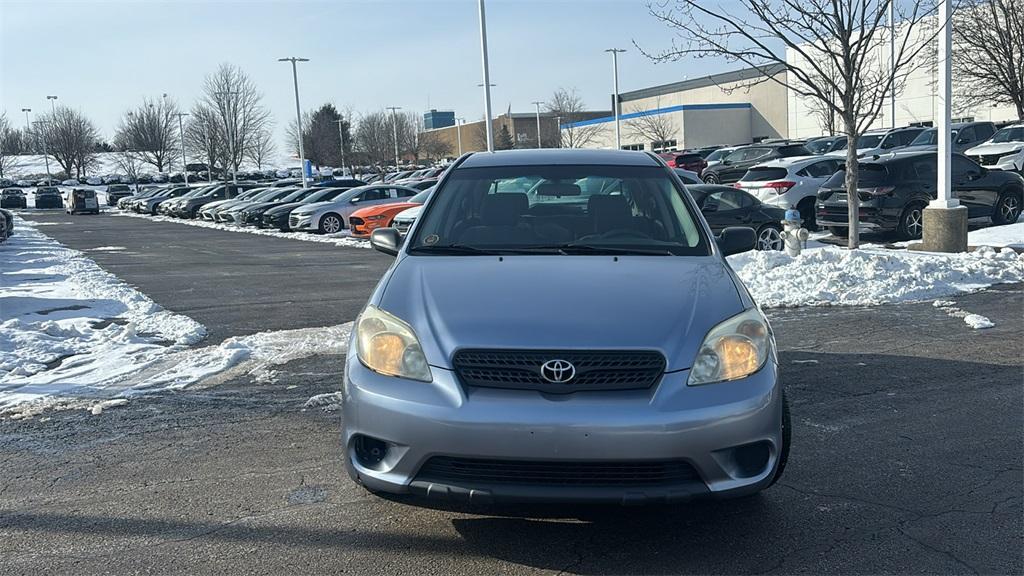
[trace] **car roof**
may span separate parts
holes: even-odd
[[[636,151],[590,149],[527,149],[523,150],[513,150],[473,153],[455,169],[470,168],[541,165],[597,165],[642,166],[656,167],[660,164],[647,153]]]
[[[835,160],[835,158],[821,155],[806,155],[802,156],[787,157],[775,159],[756,165],[755,167],[784,167],[786,168],[795,167],[796,165],[811,164],[817,161],[826,160]]]

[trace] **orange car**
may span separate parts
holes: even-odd
[[[375,229],[389,227],[394,217],[404,210],[421,205],[422,201],[411,201],[419,199],[422,193],[411,198],[410,201],[370,206],[354,211],[349,218],[349,224],[352,236],[359,238],[368,238]]]

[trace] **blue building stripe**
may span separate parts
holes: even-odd
[[[719,104],[687,104],[630,113],[621,115],[619,120],[628,120],[628,119],[674,112],[688,110],[714,110],[737,109],[749,109],[753,107],[750,103],[723,103]],[[560,129],[586,126],[614,121],[614,116],[596,118],[567,124],[560,124]]]

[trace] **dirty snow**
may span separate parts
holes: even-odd
[[[335,392],[319,394],[312,396],[305,402],[304,407],[306,409],[320,408],[324,412],[333,412],[341,409],[343,402],[343,392]]]
[[[124,211],[117,211],[112,213],[116,215],[148,219],[160,222],[169,222],[199,227],[215,229],[232,232],[240,232],[252,234],[312,242],[328,243],[340,246],[370,248],[371,246],[368,240],[352,238],[347,230],[334,234],[324,235],[301,232],[282,232],[278,230],[262,229],[249,226],[245,227],[196,219],[197,220],[173,218],[165,216],[153,216]]]
[[[1024,257],[1007,248],[999,250],[984,246],[971,253],[957,254],[941,254],[867,247],[852,251],[834,247],[807,250],[795,259],[782,252],[758,251],[729,256],[728,260],[760,305],[766,307],[841,305],[872,305],[939,298],[959,293],[976,291],[994,284],[1024,281]]]
[[[958,307],[955,302],[947,300],[937,300],[933,302],[933,306],[945,312],[948,316],[961,319],[970,327],[974,329],[982,329],[991,328],[996,325],[987,317],[971,313]]]

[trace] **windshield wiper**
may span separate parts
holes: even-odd
[[[498,253],[497,251],[470,246],[462,244],[453,244],[449,245],[434,245],[418,246],[409,250],[413,253],[433,254],[450,255],[493,255]]]
[[[638,248],[624,248],[578,243],[568,243],[562,245],[550,247],[555,248],[564,254],[591,254],[640,255],[665,256],[673,256],[672,252],[666,249]]]

